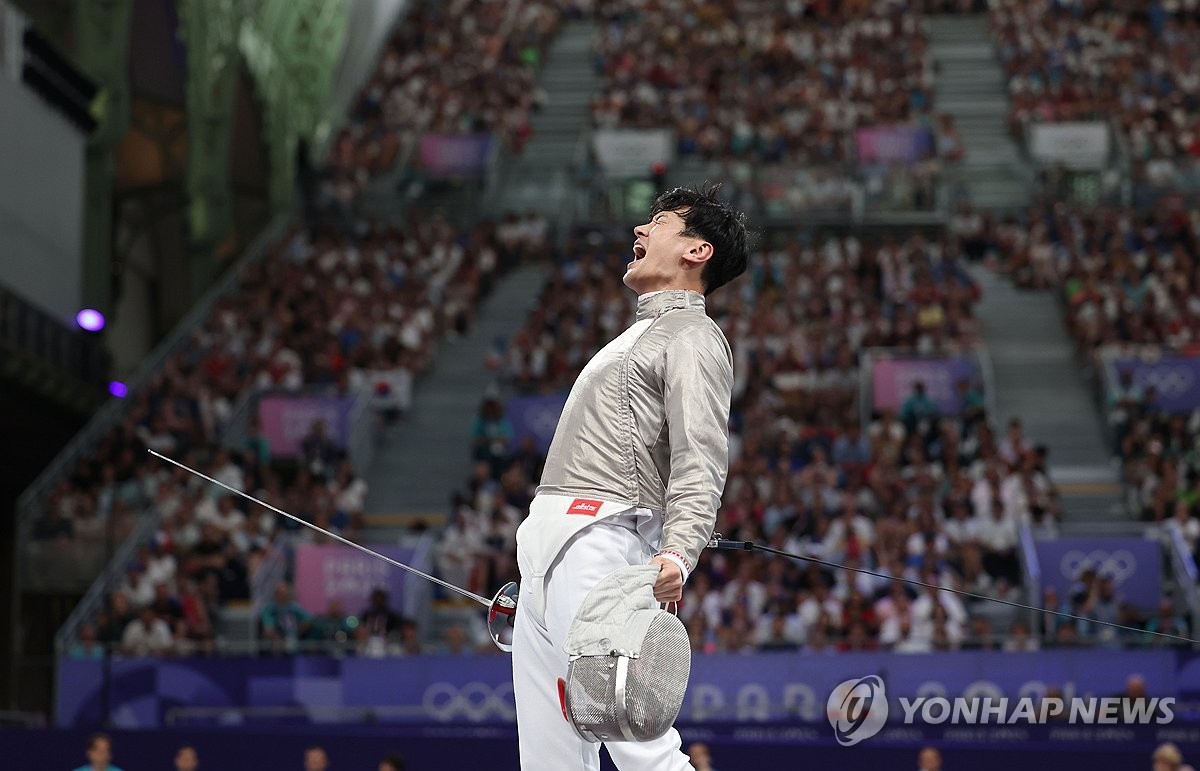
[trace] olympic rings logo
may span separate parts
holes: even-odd
[[[1111,577],[1117,587],[1122,584],[1137,571],[1137,560],[1129,550],[1120,549],[1109,553],[1098,549],[1086,554],[1079,550],[1070,550],[1063,555],[1060,562],[1060,569],[1064,577],[1070,580],[1075,580],[1083,569],[1090,568],[1096,571],[1098,575]]]
[[[502,682],[494,688],[486,683],[478,681],[469,682],[460,686],[444,681],[431,684],[425,691],[422,701],[422,707],[431,718],[445,722],[463,717],[472,722],[480,722],[493,718],[507,721],[516,720],[515,699],[511,682]]]
[[[1138,379],[1140,386],[1153,386],[1160,396],[1171,398],[1184,395],[1192,389],[1195,380],[1193,372],[1188,367],[1179,367],[1162,366],[1142,370]]]

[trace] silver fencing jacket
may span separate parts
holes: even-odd
[[[556,514],[562,525],[538,514],[536,505],[522,528],[527,541],[543,541],[543,555],[555,551],[546,538],[565,544],[564,536],[585,526],[588,516],[569,516],[587,512],[589,501],[610,512],[638,508],[663,512],[660,552],[681,559],[690,573],[711,536],[728,470],[728,423],[733,377],[731,348],[719,327],[704,312],[704,296],[688,290],[668,290],[639,297],[635,323],[596,354],[581,372],[567,400],[553,438],[537,494],[541,498],[565,502]]]

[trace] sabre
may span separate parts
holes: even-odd
[[[421,571],[305,520],[196,470],[156,451],[148,448],[149,453],[177,467],[302,525],[364,553],[382,560],[394,566],[451,590],[478,603],[489,610],[488,624],[494,643],[503,650],[511,652],[511,646],[501,641],[499,634],[506,622],[509,627],[515,614],[518,589],[516,582],[506,583],[490,601],[484,597]]]

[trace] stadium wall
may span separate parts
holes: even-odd
[[[81,268],[85,137],[78,129],[20,83],[0,75],[0,166],[5,172],[0,188],[0,276],[3,282],[65,324],[73,325],[81,302]]]

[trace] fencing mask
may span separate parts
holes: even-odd
[[[590,742],[647,741],[663,735],[670,728],[680,711],[690,672],[690,643],[685,627],[675,615],[660,609],[652,594],[659,570],[656,564],[619,568],[592,588],[578,611],[563,646],[570,659],[566,681],[559,680],[560,698],[564,715],[580,737]]]

